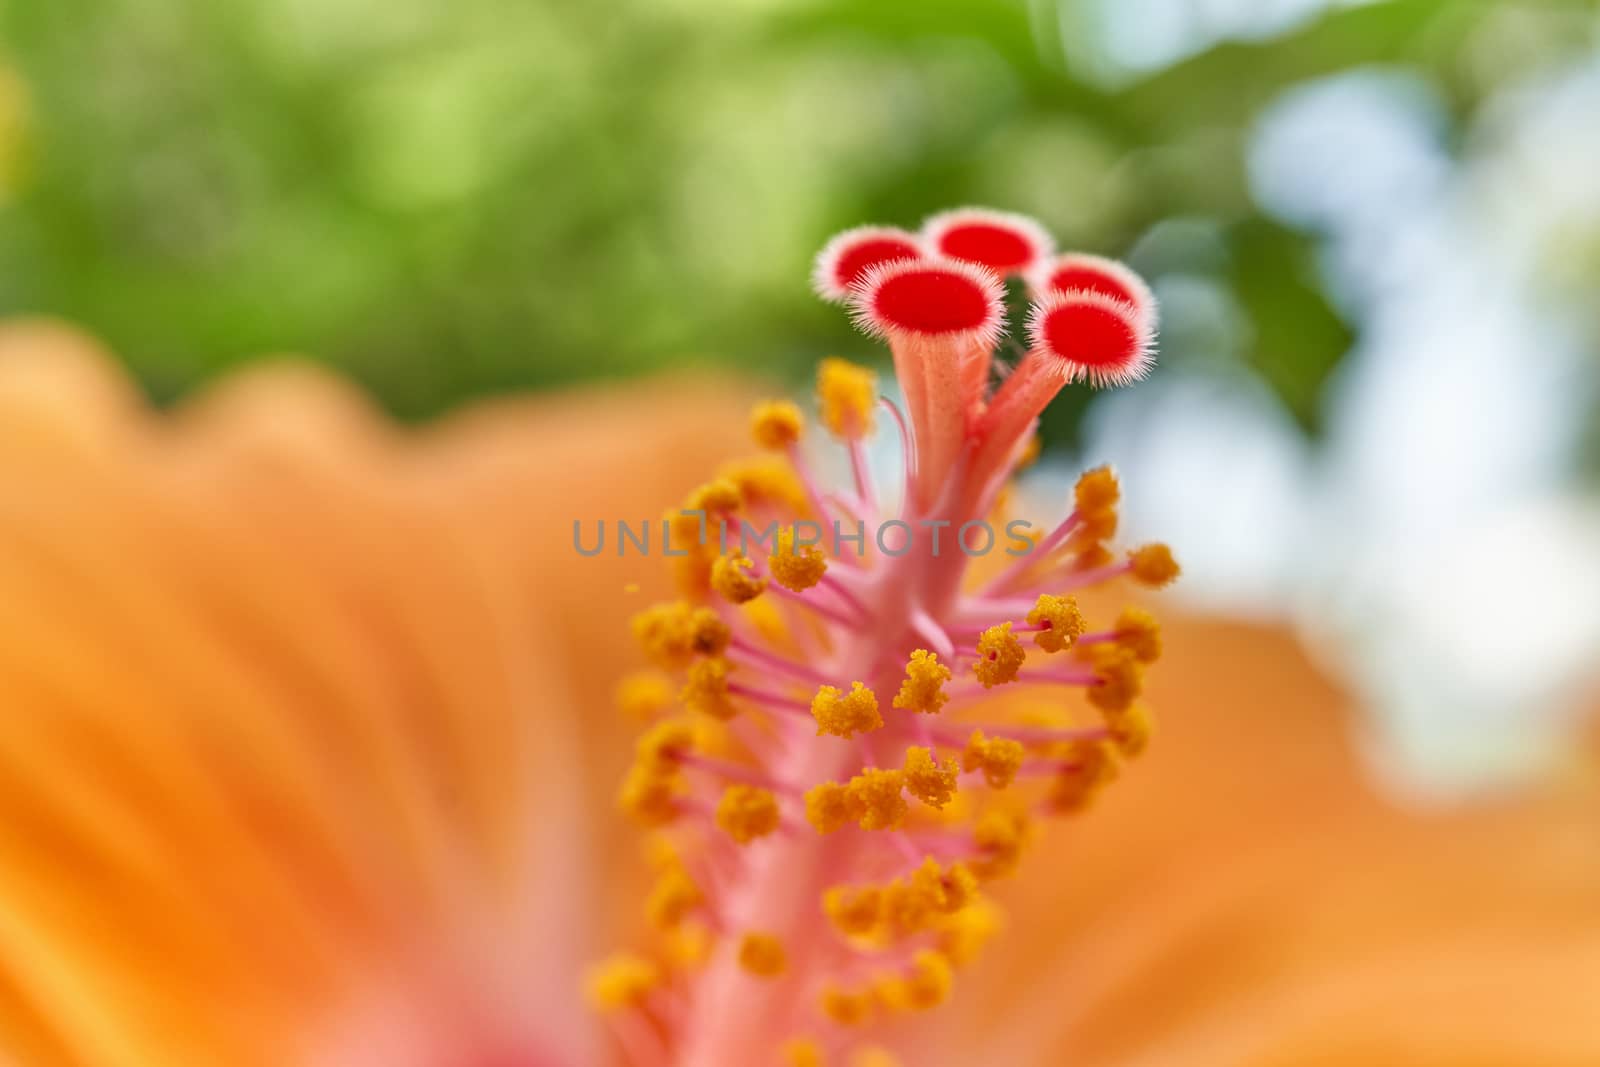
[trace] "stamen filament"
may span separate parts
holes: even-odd
[[[829,680],[827,676],[775,653],[762,648],[745,638],[736,634],[731,638],[729,647],[741,655],[735,664],[747,659],[753,661],[761,666],[811,684],[827,684]]]
[[[929,644],[936,654],[946,660],[954,659],[956,652],[952,638],[936,621],[923,610],[919,608],[912,611],[908,620],[914,632]]]
[[[801,715],[810,718],[810,706],[809,702],[763,691],[740,683],[730,682],[727,687],[730,694],[751,701],[768,710]]]
[[[864,443],[858,438],[852,438],[848,444],[848,449],[857,495],[863,504],[864,510],[872,512],[877,511],[877,501],[875,488],[867,458]]]
[[[787,445],[786,453],[801,485],[810,507],[814,513],[817,522],[826,525],[830,519],[830,513],[826,507],[823,494],[797,442]]]
[[[1131,573],[1134,567],[1130,560],[1080,572],[1069,572],[1058,580],[1057,586],[1064,591],[1074,591],[1095,586]]]
[[[1081,521],[1079,513],[1074,510],[1030,551],[1018,558],[993,580],[984,586],[980,595],[1003,593],[1021,577],[1037,566],[1077,528]]]
[[[824,574],[820,581],[819,585],[831,591],[856,612],[862,622],[870,621],[870,611],[866,606],[839,576],[830,572]]]
[[[729,781],[740,782],[768,789],[796,800],[801,796],[801,791],[792,785],[778,780],[756,767],[691,751],[674,753],[674,759],[682,765],[699,769]]]
[[[898,427],[902,444],[903,462],[907,483],[904,489],[904,499],[910,501],[910,485],[916,481],[918,466],[918,456],[915,442],[905,416],[897,405],[889,397],[880,397],[879,402],[888,411]]]
[[[775,583],[769,586],[768,592],[780,598],[810,610],[834,623],[852,630],[859,630],[866,620],[857,615],[849,615],[832,606],[818,602],[816,597],[787,589]]]

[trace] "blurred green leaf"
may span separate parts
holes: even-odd
[[[1164,221],[1199,218],[1229,237],[1229,284],[1255,339],[1248,357],[1308,429],[1351,332],[1329,308],[1313,265],[1314,241],[1264,219],[1250,192],[1244,159],[1253,121],[1285,91],[1315,77],[1375,64],[1407,65],[1440,85],[1464,114],[1490,89],[1461,57],[1513,0],[1401,0],[1333,9],[1274,38],[1221,44],[1122,87],[1100,84],[1062,57],[1061,35],[1079,9],[1069,0],[836,0],[772,6],[533,0],[0,0],[0,65],[14,65],[31,97],[25,179],[0,208],[0,312],[63,314],[104,334],[157,396],[168,398],[263,352],[310,352],[352,374],[397,413],[421,417],[478,394],[631,374],[670,363],[709,362],[798,383],[826,352],[875,361],[882,351],[806,290],[808,258],[830,230],[875,219],[911,226],[928,211],[984,201],[1038,214],[1074,246],[1119,255]],[[1070,442],[1090,401],[1076,395],[1052,408],[1046,433]],[[1527,12],[1592,12],[1584,0],[1525,0]],[[1546,34],[1554,56],[1572,34]]]
[[[1312,243],[1303,235],[1265,220],[1250,220],[1234,226],[1227,235],[1232,257],[1228,276],[1253,332],[1245,358],[1274,390],[1302,428],[1314,433],[1319,429],[1323,386],[1353,342],[1352,333],[1331,307],[1317,282]]]

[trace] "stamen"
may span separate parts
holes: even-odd
[[[817,377],[817,396],[822,421],[836,437],[852,443],[872,434],[874,427],[874,401],[877,391],[877,375],[869,368],[841,359],[831,357],[820,362]]]
[[[773,934],[752,932],[746,934],[740,943],[739,960],[742,969],[759,978],[775,978],[783,973],[787,966],[787,956],[781,940]]]
[[[980,638],[977,645],[978,659],[974,667],[974,672],[979,682],[987,689],[997,685],[1015,681],[1025,658],[1025,653],[1019,641],[1012,632],[1012,624],[1008,622],[987,629]]]
[[[893,707],[929,715],[938,714],[949,699],[943,688],[953,678],[950,668],[940,663],[937,654],[924,649],[919,649],[912,652],[906,666],[906,676],[893,702]]]
[[[752,411],[751,422],[752,436],[760,447],[773,451],[783,451],[797,444],[803,434],[804,418],[797,405],[784,401],[773,401],[760,404]]]
[[[954,760],[937,761],[928,747],[912,746],[907,751],[903,771],[906,790],[933,808],[942,808],[954,798],[959,766]]]
[[[746,603],[761,595],[767,586],[766,579],[756,574],[754,561],[748,558],[741,549],[731,554],[718,557],[713,564],[710,579],[712,589],[729,602],[735,604]]]
[[[742,845],[775,832],[780,827],[781,813],[775,796],[770,790],[748,784],[738,783],[727,787],[715,809],[715,823],[736,842]]]
[[[812,701],[810,711],[817,724],[817,735],[830,734],[844,738],[878,729],[884,725],[875,694],[858,681],[853,684],[851,691],[847,694],[832,686],[821,686]]]

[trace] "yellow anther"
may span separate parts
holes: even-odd
[[[741,606],[741,614],[761,639],[770,645],[781,649],[790,645],[791,631],[782,613],[771,600],[763,598],[751,601]]]
[[[1115,645],[1096,645],[1090,660],[1099,683],[1088,688],[1087,695],[1090,703],[1103,712],[1115,712],[1127,709],[1142,692],[1143,672],[1133,653]]]
[[[653,873],[660,874],[682,865],[679,849],[669,836],[662,834],[651,834],[643,841],[642,850],[645,862]]]
[[[649,721],[672,704],[675,689],[669,679],[653,672],[639,672],[624,677],[617,686],[615,699],[618,707],[627,717],[642,722]]]
[[[1025,652],[1019,640],[1012,632],[1012,624],[1008,622],[986,629],[979,639],[977,646],[979,657],[974,667],[974,673],[985,688],[1014,681],[1025,659]]]
[[[633,634],[647,655],[664,668],[683,668],[697,655],[720,655],[726,648],[731,636],[729,629],[712,609],[695,607],[682,601],[655,605],[635,615],[632,620]]]
[[[968,906],[977,896],[977,878],[965,864],[955,863],[944,869],[933,858],[929,857],[910,876],[910,884],[928,903],[933,910],[943,915],[953,914]]]
[[[1168,547],[1161,543],[1152,543],[1132,551],[1129,556],[1132,567],[1131,572],[1135,580],[1149,587],[1160,588],[1173,582],[1180,574],[1180,568]]]
[[[786,401],[771,401],[758,404],[753,410],[751,418],[751,430],[756,443],[764,449],[781,451],[798,442],[803,431],[804,419],[801,411],[797,405]]]
[[[1114,746],[1108,741],[1076,743],[1068,758],[1068,766],[1054,781],[1046,800],[1050,808],[1062,814],[1072,814],[1086,809],[1105,787],[1119,775],[1120,767]]]
[[[971,962],[1000,929],[1001,916],[998,908],[989,901],[980,898],[946,919],[940,925],[939,948],[954,965],[961,966]]]
[[[821,581],[827,570],[827,560],[819,546],[812,544],[798,544],[798,530],[792,525],[780,529],[774,536],[774,550],[768,558],[768,569],[774,581],[788,590],[799,592],[812,588]]]
[[[883,888],[883,912],[885,925],[901,937],[908,937],[927,929],[937,917],[936,900],[921,887],[906,879],[898,879]]]
[[[1047,627],[1036,634],[1035,642],[1043,651],[1053,653],[1068,649],[1084,631],[1085,623],[1074,597],[1042,594],[1026,617],[1028,625]]]
[[[679,813],[679,786],[676,778],[652,773],[646,768],[635,766],[625,777],[619,790],[618,803],[622,810],[645,826],[660,826],[672,821]]]
[[[1154,663],[1160,658],[1162,647],[1160,627],[1156,618],[1150,613],[1142,609],[1129,607],[1120,614],[1114,626],[1117,644],[1131,652],[1138,661],[1144,664]]]
[[[686,685],[682,691],[681,698],[685,706],[690,710],[724,721],[732,719],[739,710],[729,697],[728,678],[731,667],[727,660],[720,656],[712,656],[694,661],[689,667]]]
[[[822,1047],[812,1038],[795,1038],[785,1042],[781,1050],[785,1067],[826,1067]]]
[[[1014,779],[1024,759],[1025,751],[1021,743],[1008,738],[987,738],[981,730],[974,730],[962,755],[962,768],[968,772],[981,770],[989,786],[996,789],[1006,788]]]
[[[1134,704],[1124,711],[1106,713],[1105,720],[1112,740],[1123,757],[1129,759],[1139,756],[1146,750],[1154,730],[1154,721],[1149,711],[1143,704]]]
[[[703,965],[708,959],[713,941],[709,930],[697,923],[682,923],[666,931],[663,941],[664,950],[669,962],[679,970],[690,970]]]
[[[907,749],[903,770],[905,789],[931,807],[941,808],[953,798],[956,792],[959,767],[955,760],[947,759],[941,763],[936,760],[928,747],[913,746]]]
[[[848,936],[864,936],[874,932],[882,921],[884,903],[882,890],[872,886],[836,886],[824,891],[822,902],[824,911],[838,931]]]
[[[832,1021],[845,1026],[862,1026],[871,1019],[873,1002],[870,993],[853,991],[830,985],[821,993],[820,1004],[822,1012]]]
[[[948,999],[954,980],[953,969],[948,959],[934,950],[926,949],[918,951],[909,970],[904,974],[881,980],[876,985],[875,990],[884,1004],[894,1010],[907,1011],[928,1010],[941,1004]]]
[[[848,739],[856,733],[872,731],[884,726],[875,694],[860,682],[855,682],[847,695],[832,686],[820,686],[811,704],[811,713],[818,726],[817,735],[830,734]]]
[[[1103,512],[1116,506],[1120,498],[1120,489],[1117,478],[1110,467],[1100,467],[1084,472],[1076,483],[1074,495],[1075,510],[1080,517],[1085,517]]]
[[[828,358],[821,361],[818,371],[817,390],[821,418],[830,431],[840,437],[850,439],[863,437],[873,431],[877,388],[876,375],[868,368],[837,358]]]
[[[684,510],[705,512],[709,521],[712,516],[724,515],[738,509],[741,503],[741,495],[738,485],[730,479],[719,478],[702,485],[691,491],[685,501]]]
[[[758,977],[771,978],[782,974],[787,967],[787,957],[782,941],[776,936],[768,933],[750,932],[744,935],[739,945],[738,960],[741,967],[747,972]]]
[[[940,663],[935,653],[924,649],[919,649],[912,652],[906,666],[906,676],[893,702],[893,708],[910,710],[925,714],[937,714],[949,699],[942,687],[953,678],[950,668]]]
[[[643,1003],[662,981],[661,967],[649,960],[632,954],[617,954],[591,968],[586,982],[588,999],[598,1009],[609,1012],[635,1007]]]
[[[712,565],[710,580],[711,588],[725,599],[734,604],[744,604],[761,595],[766,590],[766,579],[753,574],[755,563],[741,551],[737,550],[730,555],[718,557]]]
[[[863,807],[847,785],[832,781],[819,783],[805,793],[806,818],[819,833],[831,833],[849,823],[858,821],[864,813]]]
[[[860,828],[868,830],[893,830],[899,828],[909,811],[909,806],[903,795],[904,776],[901,771],[876,768],[867,768],[851,779],[848,788],[851,799],[859,806],[862,813],[859,820]]]
[[[684,918],[703,902],[703,893],[681,865],[676,863],[661,872],[656,881],[647,900],[647,915],[652,925],[664,930],[678,926]]]
[[[1092,513],[1083,517],[1067,542],[1070,549],[1081,551],[1090,549],[1114,537],[1117,531],[1119,520],[1117,511],[1112,508],[1100,512]]]
[[[757,838],[768,835],[778,829],[781,820],[780,811],[776,798],[770,790],[741,783],[727,787],[716,808],[715,817],[717,825],[739,844],[745,844]]]
[[[703,607],[692,610],[688,620],[689,647],[693,654],[705,656],[719,656],[726,650],[731,639],[731,631],[713,609]]]
[[[979,850],[979,856],[968,861],[969,868],[980,880],[987,881],[1006,876],[1016,869],[1029,836],[1029,828],[1025,819],[1017,814],[996,810],[986,814],[974,827],[974,842]]]
[[[782,457],[769,455],[727,463],[719,471],[717,476],[737,486],[742,500],[750,507],[768,506],[804,517],[809,514],[809,506],[803,486],[789,462]]]
[[[637,765],[652,775],[669,775],[676,770],[678,757],[693,747],[694,733],[692,725],[682,718],[674,718],[657,723],[644,732],[636,742]]]
[[[1079,572],[1098,570],[1110,565],[1114,559],[1112,553],[1101,544],[1095,543],[1084,548],[1077,554],[1073,569]]]

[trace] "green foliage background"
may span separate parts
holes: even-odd
[[[1491,76],[1468,60],[1510,10],[1541,28],[1539,63],[1580,46],[1595,5],[1574,0],[1399,0],[1331,10],[1271,38],[1222,44],[1138,78],[1106,78],[1075,49],[1092,7],[1010,0],[820,0],[806,3],[614,0],[0,0],[0,137],[0,314],[49,312],[103,333],[160,400],[264,352],[305,352],[344,368],[402,416],[424,416],[477,394],[637,373],[673,362],[716,362],[796,380],[830,350],[867,357],[873,348],[806,291],[809,257],[830,231],[869,220],[911,225],[939,207],[980,202],[1038,214],[1068,246],[1127,255],[1150,276],[1203,275],[1228,286],[1244,321],[1243,341],[1210,353],[1200,324],[1170,317],[1164,359],[1213,359],[1253,369],[1307,430],[1316,430],[1322,388],[1361,326],[1334,310],[1317,268],[1317,237],[1265,216],[1250,197],[1243,160],[1251,124],[1285,89],[1326,74],[1376,64],[1405,67],[1430,79],[1463,124],[1515,64]],[[1173,222],[1200,224],[1208,241],[1151,240]],[[1083,402],[1054,413],[1057,440],[1071,436]]]

